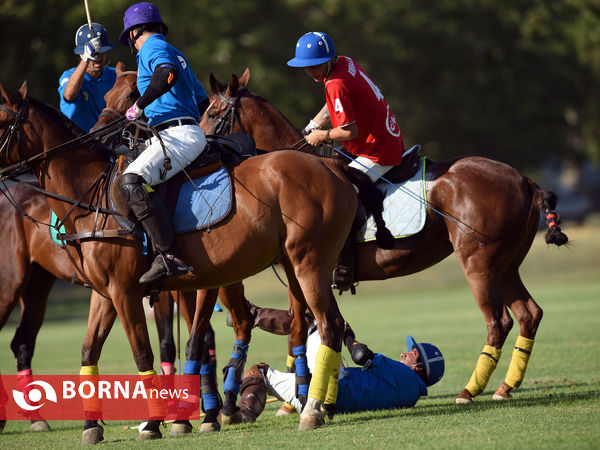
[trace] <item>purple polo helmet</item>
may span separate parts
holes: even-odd
[[[162,20],[158,7],[151,3],[147,2],[140,2],[129,7],[124,14],[124,28],[119,37],[119,41],[125,46],[129,46],[129,31],[133,28],[143,24],[158,23],[164,27],[164,34],[166,35],[168,31],[168,27]]]

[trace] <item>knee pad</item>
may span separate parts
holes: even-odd
[[[134,173],[126,173],[122,176],[121,183],[121,188],[122,194],[125,199],[138,220],[142,220],[150,214],[152,207],[152,200],[149,193],[144,186],[145,180],[140,176]]]

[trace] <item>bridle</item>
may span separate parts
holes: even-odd
[[[224,112],[218,117],[217,122],[209,134],[222,136],[233,132],[235,124],[237,121],[242,132],[246,132],[240,117],[241,108],[239,108],[242,96],[249,91],[247,89],[244,85],[236,92],[235,96],[229,97],[221,93],[215,94],[215,98],[208,107],[205,113],[206,115],[217,99],[219,99],[228,104]]]
[[[12,141],[15,135],[17,140],[17,149],[19,160],[20,162],[22,158],[20,146],[21,138],[21,131],[20,129],[22,124],[26,119],[26,114],[28,110],[28,99],[26,98],[21,101],[17,113],[8,108],[3,105],[0,105],[0,109],[16,119],[8,128],[0,140],[0,155],[6,146],[6,158],[9,159],[9,154]]]

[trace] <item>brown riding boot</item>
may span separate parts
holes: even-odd
[[[354,282],[355,268],[356,264],[355,257],[353,233],[351,233],[344,245],[340,253],[339,258],[333,272],[333,280],[332,289],[338,289],[340,295],[345,291],[350,290],[353,296],[356,292]]]
[[[266,363],[261,363],[251,367],[246,373],[241,385],[239,405],[243,423],[254,422],[264,409],[266,401],[267,388],[266,379],[266,372],[269,367]]]

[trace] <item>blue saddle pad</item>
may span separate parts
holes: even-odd
[[[180,234],[192,231],[208,228],[223,219],[231,212],[233,204],[233,191],[229,175],[225,168],[221,167],[217,171],[202,177],[184,183],[180,190],[175,211],[173,218],[175,233]]]

